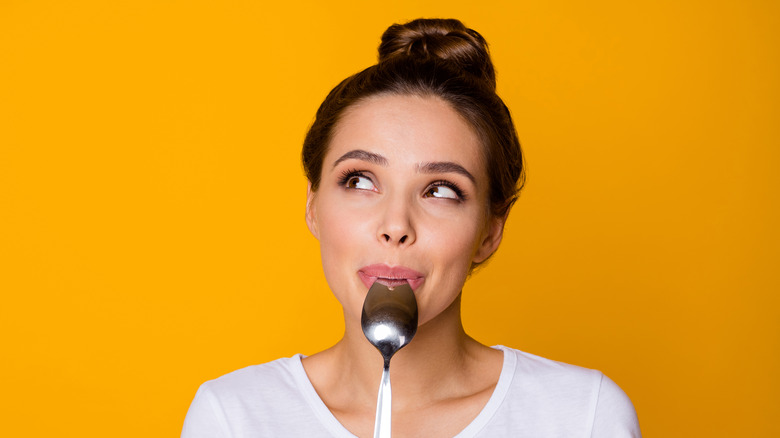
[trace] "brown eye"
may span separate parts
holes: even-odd
[[[456,200],[460,198],[456,191],[449,187],[442,185],[437,185],[439,186],[434,186],[428,189],[424,196],[427,197],[441,198],[450,199],[454,199]]]
[[[347,179],[345,186],[350,189],[369,190],[375,190],[375,187],[372,181],[368,178],[364,176],[360,175],[353,175]]]

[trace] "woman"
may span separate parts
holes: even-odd
[[[393,388],[393,433],[395,437],[625,437],[640,436],[633,407],[624,393],[601,373],[552,361],[507,348],[485,346],[465,334],[460,315],[461,291],[467,276],[498,249],[504,224],[523,181],[522,155],[509,112],[495,92],[495,75],[484,38],[456,20],[418,20],[402,25],[393,25],[382,35],[378,64],[342,81],[325,99],[304,142],[303,159],[309,183],[306,213],[308,227],[320,243],[323,267],[330,288],[343,306],[346,333],[335,346],[306,358],[300,355],[238,370],[201,386],[185,420],[182,437],[317,436],[340,437],[372,437],[378,385],[382,368],[382,357],[363,335],[360,324],[362,304],[368,289],[376,281],[392,286],[407,281],[418,300],[419,326],[415,339],[393,358],[391,369]]]

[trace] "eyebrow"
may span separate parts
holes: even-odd
[[[348,159],[356,159],[369,162],[375,164],[383,166],[388,166],[388,160],[384,156],[374,153],[359,149],[350,151],[344,154],[340,157],[334,162],[333,167],[337,166],[340,163]]]
[[[418,170],[423,173],[454,173],[462,175],[470,179],[475,185],[476,183],[475,177],[467,170],[462,166],[453,162],[426,162],[418,165]]]
[[[418,165],[417,170],[422,173],[430,174],[443,173],[454,173],[462,175],[468,178],[476,185],[476,179],[471,173],[462,166],[453,162],[426,162]],[[357,149],[345,153],[334,162],[333,167],[346,160],[351,159],[355,159],[365,161],[385,167],[389,164],[388,160],[384,156],[374,153],[359,149]]]

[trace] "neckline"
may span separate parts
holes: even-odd
[[[454,438],[471,438],[484,428],[495,414],[505,398],[510,386],[515,372],[517,357],[512,350],[502,345],[490,347],[503,351],[503,362],[498,381],[488,401],[476,417],[462,430]],[[291,358],[291,368],[298,387],[308,404],[318,419],[330,433],[339,438],[358,438],[342,425],[330,411],[316,392],[303,367],[301,359],[307,356],[297,354]]]

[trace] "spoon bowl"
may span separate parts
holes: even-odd
[[[408,283],[397,286],[392,289],[376,281],[368,292],[363,307],[361,323],[364,334],[371,344],[379,350],[386,362],[399,350],[409,343],[417,331],[418,313],[416,299],[412,290]]]
[[[418,321],[418,312],[416,299],[413,291],[410,286],[406,283],[391,288],[376,281],[369,290],[363,305],[361,323],[364,334],[370,343],[378,349],[384,360],[384,366],[379,390],[374,434],[374,438],[390,438],[391,412],[391,394],[389,372],[389,366],[390,360],[396,352],[408,344],[416,334]]]

